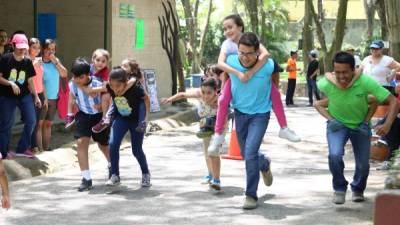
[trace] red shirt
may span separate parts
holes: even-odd
[[[93,73],[93,77],[94,76],[101,79],[104,83],[104,81],[108,81],[109,77],[109,71],[108,67],[106,67],[101,70]]]

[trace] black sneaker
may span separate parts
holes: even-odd
[[[92,180],[87,180],[84,178],[82,178],[82,180],[81,184],[78,189],[79,192],[87,191],[93,188],[92,184]]]

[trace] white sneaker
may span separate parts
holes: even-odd
[[[287,127],[286,128],[280,129],[279,133],[279,137],[285,139],[286,139],[292,142],[300,142],[301,140],[301,139],[295,132],[291,130]]]
[[[225,135],[223,134],[218,134],[216,133],[212,136],[209,147],[208,148],[208,155],[213,156],[218,156],[220,152],[219,151],[222,145],[225,140]]]
[[[114,174],[113,173],[108,181],[107,179],[106,186],[115,186],[120,184],[120,180],[119,176],[118,176]]]

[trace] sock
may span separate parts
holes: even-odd
[[[68,116],[73,116],[75,114],[71,113],[67,113]]]
[[[84,170],[82,171],[81,172],[81,173],[84,179],[89,180],[91,180],[90,170]]]

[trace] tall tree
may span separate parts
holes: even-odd
[[[304,15],[304,22],[302,34],[302,47],[304,67],[304,71],[305,71],[309,61],[308,55],[311,50],[312,50],[313,46],[313,36],[312,19],[313,21],[311,10],[310,11],[311,6],[310,4],[312,0],[305,0]]]
[[[162,2],[163,7],[165,15],[159,16],[158,17],[161,34],[161,41],[163,49],[165,50],[169,60],[170,64],[172,85],[172,95],[176,94],[178,85],[177,81],[179,78],[180,90],[184,90],[184,78],[183,74],[181,58],[179,52],[179,26],[177,18],[175,11],[172,6],[171,2],[168,0],[166,2]]]
[[[334,54],[341,49],[344,37],[346,24],[347,6],[347,0],[339,0],[338,10],[334,36],[330,48],[328,49],[326,42],[324,33],[321,22],[320,22],[312,1],[310,1],[311,11],[314,21],[316,25],[316,30],[318,39],[321,46],[321,49],[324,54],[323,59],[324,71],[332,71],[332,65],[331,60]]]
[[[190,48],[192,52],[191,69],[190,73],[199,73],[201,70],[200,66],[203,52],[204,44],[204,40],[205,36],[208,31],[210,20],[211,14],[213,10],[213,0],[209,0],[207,15],[207,18],[199,41],[198,39],[199,33],[199,23],[198,16],[199,12],[200,0],[181,0],[186,20],[186,26],[188,31],[189,41]]]
[[[396,0],[386,0],[385,3],[387,19],[388,26],[389,32],[389,38],[390,50],[389,54],[397,60],[400,60],[400,40],[399,36],[400,32],[400,1]]]
[[[366,17],[367,25],[367,40],[371,40],[373,36],[374,25],[375,13],[376,12],[375,7],[375,0],[363,0]]]
[[[258,16],[258,9],[259,5],[258,4],[258,0],[242,0],[243,3],[245,7],[247,13],[250,19],[250,21],[251,31],[257,33],[257,34],[259,33],[258,30],[259,21]],[[263,7],[263,3],[259,6]]]
[[[381,36],[383,40],[388,40],[388,28],[386,16],[385,1],[386,0],[376,0],[376,10],[378,14],[381,24]]]

